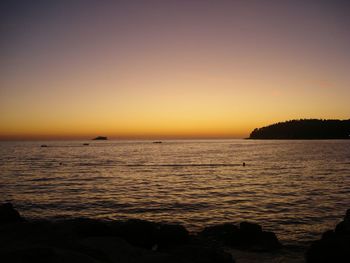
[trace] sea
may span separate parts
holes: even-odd
[[[344,216],[346,209],[350,208],[350,140],[252,140],[236,139],[234,140],[165,140],[160,143],[149,141],[128,141],[118,140],[96,141],[32,141],[0,142],[0,201],[13,203],[23,216],[34,219],[42,218],[49,219],[80,217],[87,217],[107,220],[137,218],[159,222],[182,223],[190,232],[198,232],[206,226],[230,222],[237,223],[244,221],[256,222],[262,225],[264,229],[275,232],[283,244],[302,245],[319,238],[324,231],[333,228]]]

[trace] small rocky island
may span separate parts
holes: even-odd
[[[252,131],[248,139],[350,139],[350,120],[332,120],[310,119],[302,119],[298,120],[293,120],[282,122],[277,123],[260,128],[257,128]]]
[[[104,136],[100,136],[93,138],[93,140],[108,140],[108,138]]]

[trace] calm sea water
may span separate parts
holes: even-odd
[[[140,218],[157,221],[178,222],[183,223],[189,230],[196,231],[208,225],[246,220],[258,222],[267,229],[276,232],[279,238],[286,243],[301,243],[318,238],[323,231],[334,226],[342,217],[346,209],[350,207],[350,140],[314,141],[287,141],[221,140],[197,141],[165,141],[161,144],[154,144],[150,141],[91,141],[88,146],[84,146],[82,141],[18,142],[0,142],[0,189],[1,201],[12,201],[24,216],[31,218],[77,217],[81,216],[106,219]],[[47,148],[40,147],[41,144],[48,144]]]

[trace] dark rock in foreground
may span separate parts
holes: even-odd
[[[110,230],[113,235],[121,237],[133,245],[149,249],[155,247],[161,248],[181,244],[186,244],[189,240],[189,233],[182,225],[161,224],[147,221],[143,220],[131,219],[133,220],[121,221],[122,222],[117,221],[109,223]]]
[[[308,263],[312,263],[345,262],[350,262],[350,209],[348,209],[344,218],[344,220],[337,225],[334,231],[332,230],[327,231],[323,234],[321,239],[312,243],[305,255],[305,257]]]
[[[242,222],[239,227],[230,223],[208,227],[207,227],[199,234],[202,236],[222,243],[225,245],[230,246],[236,248],[249,249],[262,251],[266,251],[273,250],[281,248],[281,244],[274,233],[272,232],[263,231],[261,226],[257,224],[248,222]]]
[[[0,205],[0,262],[4,263],[25,262],[58,262],[77,263],[84,262],[91,263],[109,263],[113,262],[124,263],[222,263],[234,263],[233,257],[221,248],[200,241],[195,237],[190,235],[186,229],[180,225],[156,223],[142,220],[112,221],[104,221],[82,218],[54,221],[25,221],[11,204]]]
[[[20,222],[24,221],[24,220],[20,215],[13,207],[11,203],[5,203],[1,205],[0,206],[0,225],[3,224],[13,223]]]

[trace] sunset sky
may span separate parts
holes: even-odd
[[[0,3],[0,139],[85,138],[103,135],[115,138],[238,138],[247,137],[252,129],[279,121],[298,118],[315,118],[350,119],[350,1],[292,0],[241,0],[210,0],[76,1],[8,1]]]

